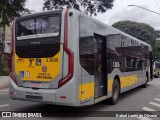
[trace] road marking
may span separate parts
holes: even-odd
[[[160,102],[160,99],[159,98],[155,98],[155,100]]]
[[[0,93],[0,95],[4,95],[9,93]]]
[[[7,94],[9,93],[9,90],[7,89],[2,89],[4,90],[0,90],[0,95]]]
[[[150,102],[149,104],[159,107],[160,107],[160,104],[154,102]]]
[[[156,110],[146,107],[141,108],[146,111],[150,111],[148,112],[152,111],[156,111]]]
[[[8,92],[10,90],[7,89],[5,89],[3,90],[0,91]]]
[[[5,105],[0,105],[0,109],[2,107],[10,106],[7,104],[3,104]]]
[[[156,115],[160,116],[160,113],[153,109],[146,107],[141,108],[146,111],[154,114],[155,115]]]

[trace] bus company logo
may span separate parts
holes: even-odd
[[[43,65],[42,70],[42,72],[46,72],[47,70],[47,69],[46,65]]]
[[[24,63],[24,59],[19,59],[18,58],[17,63]]]

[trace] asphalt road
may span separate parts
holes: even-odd
[[[49,115],[53,113],[55,113],[56,114],[57,111],[62,111],[67,113],[70,117],[48,117],[48,118],[45,117],[39,118],[38,119],[75,119],[75,118],[71,117],[76,112],[80,114],[85,113],[85,115],[82,118],[81,115],[78,115],[78,117],[76,117],[76,119],[87,119],[92,120],[94,119],[97,120],[97,119],[103,119],[106,120],[106,117],[92,117],[92,116],[96,116],[96,112],[99,115],[99,113],[104,115],[104,114],[109,114],[110,111],[117,111],[116,113],[118,113],[118,111],[124,111],[124,115],[126,111],[131,111],[132,113],[134,112],[137,115],[141,114],[141,112],[150,111],[147,113],[160,115],[160,112],[157,112],[160,111],[160,78],[156,79],[148,83],[148,87],[146,88],[139,87],[129,91],[120,95],[119,102],[116,105],[110,105],[105,101],[96,104],[92,106],[84,107],[84,108],[73,108],[73,107],[56,106],[56,105],[42,104],[42,103],[26,102],[26,101],[17,101],[17,100],[13,100],[8,97],[8,89],[0,90],[0,111],[19,111],[19,112],[23,112],[23,111],[40,111],[43,110],[43,113],[45,111],[46,114],[45,115]],[[118,120],[121,119],[121,120],[134,119],[141,119],[141,120],[160,120],[160,118],[156,118],[157,117],[141,118],[141,117],[134,117],[135,118],[129,117],[129,118],[109,118],[109,117],[107,117],[107,120],[110,119],[110,120]],[[0,119],[6,119],[6,118],[0,118]],[[17,120],[17,118],[11,118]],[[105,111],[109,111],[105,113]],[[23,118],[23,119],[27,119],[27,118]],[[88,111],[90,111],[89,113]],[[99,111],[101,111],[100,113]],[[154,111],[156,111],[155,113]]]

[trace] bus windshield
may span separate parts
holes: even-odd
[[[29,18],[25,20],[26,19],[19,21],[18,20],[17,27],[17,40],[31,39],[36,38],[51,37],[58,36],[60,31],[60,17],[58,16],[46,16],[44,17],[45,16],[41,17]]]

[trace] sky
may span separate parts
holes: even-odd
[[[141,23],[145,23],[148,24],[153,27],[157,30],[160,30],[160,15],[148,11],[134,6],[130,7],[127,6],[130,5],[137,5],[144,8],[154,11],[158,13],[160,13],[160,0],[114,0],[114,5],[112,9],[108,10],[107,11],[107,12],[102,14],[100,13],[96,16],[94,16],[94,18],[109,25],[111,25],[116,22],[124,20],[128,20],[137,22]],[[41,12],[43,7],[44,0],[27,0],[26,7],[27,8],[31,10],[33,10],[37,12]]]

